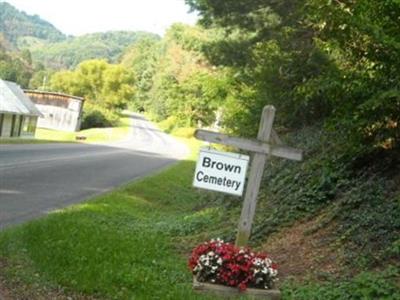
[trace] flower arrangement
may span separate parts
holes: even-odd
[[[266,254],[253,252],[248,248],[239,248],[229,243],[223,241],[218,239],[201,244],[194,249],[189,260],[189,266],[193,274],[199,282],[207,282],[225,285],[238,288],[243,291],[248,287],[267,289],[271,289],[274,283],[277,279],[277,267]]]

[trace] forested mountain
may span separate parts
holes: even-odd
[[[158,38],[158,36],[154,34],[143,32],[115,31],[111,31],[109,32],[88,34],[76,37],[69,37],[65,40],[61,42],[44,45],[42,44],[31,45],[30,49],[34,60],[41,62],[46,66],[56,69],[73,68],[81,62],[85,60],[94,59],[106,59],[111,62],[116,62],[117,60],[127,47],[133,44],[138,40],[145,37]]]
[[[4,34],[5,38],[15,46],[17,46],[19,39],[26,37],[31,37],[50,42],[55,42],[63,40],[67,37],[64,34],[48,22],[36,15],[32,16],[18,10],[6,2],[0,2],[0,32]]]
[[[106,59],[110,62],[115,62],[127,47],[144,37],[159,38],[155,33],[120,31],[88,34],[81,36],[67,36],[60,31],[51,24],[36,15],[32,16],[18,10],[6,2],[0,2],[0,33],[3,33],[5,39],[13,48],[8,50],[22,50],[27,49],[31,51],[33,61],[53,69],[58,69],[73,68],[81,62],[90,59]]]

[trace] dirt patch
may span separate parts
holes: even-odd
[[[318,230],[311,230],[319,223],[317,218],[309,221],[298,222],[289,228],[272,235],[268,239],[262,246],[262,250],[270,254],[273,260],[276,261],[279,267],[279,277],[282,279],[289,277],[293,277],[297,280],[301,280],[307,277],[312,276],[321,279],[339,275],[341,263],[341,253],[333,244],[334,239],[335,223]]]

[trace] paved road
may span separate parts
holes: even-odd
[[[186,147],[169,136],[159,131],[149,122],[139,115],[132,115],[133,127],[130,137],[121,142],[109,144],[60,144],[0,145],[0,229],[34,218],[56,209],[78,202],[144,175],[148,174],[173,162],[184,157],[188,151]]]

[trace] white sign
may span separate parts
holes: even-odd
[[[245,183],[245,179],[249,157],[250,156],[233,153],[216,151],[207,149],[201,149],[197,163],[194,177],[193,186],[204,189],[227,193],[240,196],[242,195]]]

